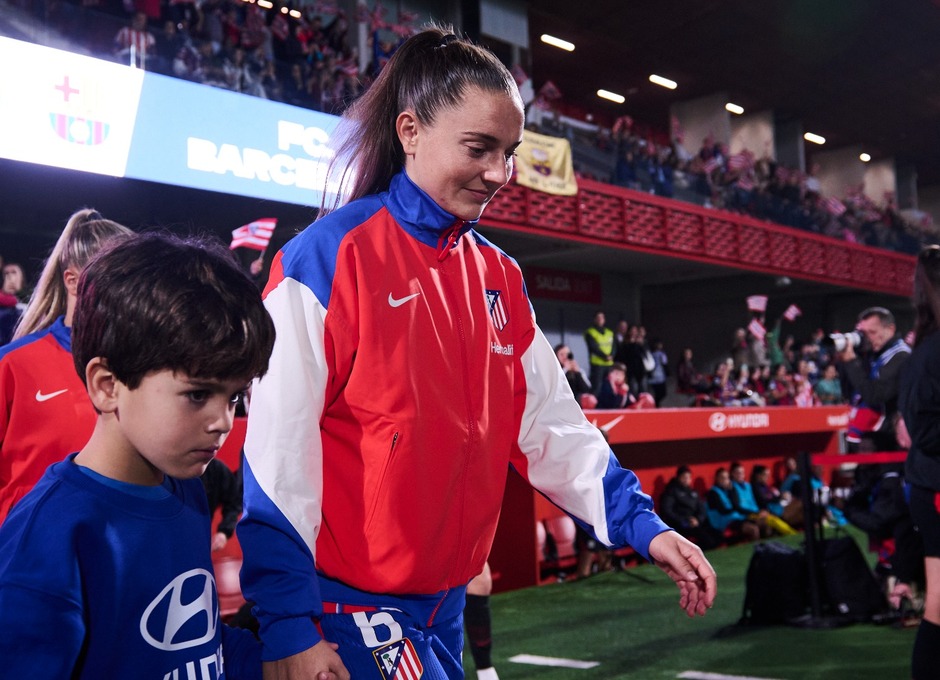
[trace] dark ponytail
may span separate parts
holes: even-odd
[[[364,196],[385,191],[393,177],[404,166],[404,153],[397,136],[396,125],[398,114],[411,109],[421,123],[432,124],[439,110],[459,104],[468,88],[477,87],[487,91],[502,92],[518,98],[518,89],[508,69],[488,50],[454,34],[450,28],[433,25],[404,42],[396,51],[369,89],[346,111],[334,137],[338,143],[327,174],[327,186],[336,198],[328,203],[325,190],[321,214]]]

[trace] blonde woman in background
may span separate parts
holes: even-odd
[[[82,381],[75,369],[71,353],[71,322],[77,285],[81,272],[94,255],[108,242],[132,234],[131,230],[115,222],[105,219],[94,209],[82,209],[72,215],[46,261],[32,297],[15,330],[12,342],[0,349],[0,524],[4,520],[10,509],[37,482],[48,465],[81,448],[90,436],[95,422],[95,414]],[[55,460],[49,458],[49,451],[61,452]]]

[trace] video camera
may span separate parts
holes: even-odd
[[[843,351],[848,347],[858,348],[862,343],[864,339],[862,335],[856,331],[852,331],[847,333],[833,333],[822,340],[821,345],[832,349],[838,353]]]

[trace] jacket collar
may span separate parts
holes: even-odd
[[[444,233],[458,226],[458,238],[477,224],[478,220],[463,222],[450,213],[444,210],[408,177],[406,173],[402,170],[393,177],[390,183],[389,190],[381,195],[383,203],[398,223],[412,236],[424,244],[437,249]]]
[[[66,326],[64,322],[64,316],[59,316],[49,329],[49,331],[66,351],[71,351],[71,331],[70,327]]]

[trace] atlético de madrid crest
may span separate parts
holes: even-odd
[[[414,646],[408,638],[403,638],[372,651],[381,672],[383,680],[417,680],[423,676],[423,667]]]
[[[486,289],[485,292],[489,314],[494,326],[498,331],[502,331],[509,321],[508,311],[504,305],[502,291]]]

